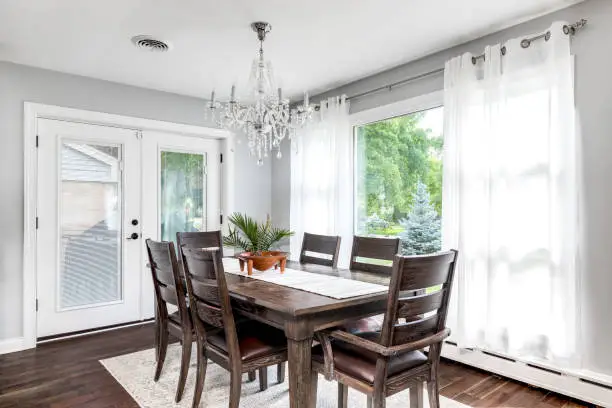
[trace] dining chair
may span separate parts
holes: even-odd
[[[177,244],[179,249],[184,247],[189,248],[209,248],[213,247],[222,249],[223,247],[222,233],[219,229],[218,231],[187,232],[176,232]]]
[[[451,332],[445,325],[457,255],[457,250],[432,255],[407,256],[395,255],[384,322],[381,331],[364,333],[356,335],[340,330],[319,333],[317,337],[321,344],[313,350],[312,373],[312,398],[316,398],[316,384],[318,373],[323,373],[328,380],[333,379],[338,381],[338,405],[342,408],[347,407],[347,394],[348,386],[368,395],[368,407],[385,408],[386,397],[410,388],[410,407],[422,407],[423,393],[423,382],[427,382],[430,408],[439,408],[438,374],[440,354],[443,342]],[[412,294],[415,290],[429,288],[424,294],[416,296]],[[430,347],[427,356],[421,351],[426,347]]]
[[[354,236],[349,267],[351,271],[362,271],[374,273],[380,275],[389,276],[392,271],[394,258],[399,251],[400,242],[400,238],[381,238]],[[380,314],[358,320],[344,323],[341,327],[345,330],[355,334],[363,332],[377,331],[381,329],[384,319],[384,315]]]
[[[391,263],[394,259],[395,255],[399,252],[400,238],[381,238],[354,236],[349,268],[352,270],[357,270],[370,272],[387,275],[391,275],[392,267]],[[388,261],[389,265],[381,264],[380,261]]]
[[[339,252],[341,240],[341,236],[332,236],[320,235],[308,233],[304,233],[299,262],[302,263],[317,264],[336,268],[337,266]],[[320,254],[328,256],[328,257],[314,256]]]
[[[220,248],[222,255],[223,253],[223,242],[222,233],[219,229],[218,231],[183,232],[177,232],[176,235],[179,252],[183,248]],[[285,374],[285,369],[282,363],[277,369],[277,382],[280,383],[284,382]],[[255,372],[250,372],[248,375],[249,381],[256,381],[256,376]],[[263,380],[267,386],[267,370],[263,375],[263,379],[260,371],[260,384]],[[179,253],[179,257],[181,268],[181,274],[184,276],[183,264],[181,255]]]
[[[230,389],[229,408],[238,408],[240,398],[242,374],[259,370],[260,378],[260,390],[267,387],[267,367],[287,362],[287,342],[283,331],[251,320],[237,325],[233,313],[221,256],[220,248],[190,248],[182,247],[180,252],[182,256],[192,317],[195,326],[197,349],[197,364],[196,385],[193,400],[193,408],[198,407],[205,380],[207,362],[209,358],[216,363],[230,372]]]
[[[167,351],[169,334],[180,339],[182,346],[181,366],[175,400],[178,403],[182,397],[188,372],[193,338],[192,334],[193,328],[191,317],[187,304],[183,280],[180,274],[174,244],[170,242],[158,242],[147,238],[146,243],[150,269],[152,274],[157,309],[156,322],[156,368],[153,380],[158,381],[163,367]],[[168,305],[172,305],[178,308],[175,313],[168,313]]]

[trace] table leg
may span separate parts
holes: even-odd
[[[311,407],[309,403],[311,391],[311,357],[312,337],[300,340],[287,339],[288,343],[289,386],[290,398],[290,408],[306,408]]]

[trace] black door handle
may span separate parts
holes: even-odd
[[[128,237],[125,239],[130,240],[137,240],[139,238],[139,234],[137,233],[133,233]]]

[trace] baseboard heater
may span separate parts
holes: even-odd
[[[442,357],[471,366],[540,388],[551,391],[593,404],[606,407],[612,407],[612,377],[588,371],[565,371],[531,362],[521,360],[495,352],[484,350],[459,348],[455,342],[447,341],[442,349]]]

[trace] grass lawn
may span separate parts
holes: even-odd
[[[373,229],[368,231],[368,234],[372,235],[385,236],[396,236],[400,234],[403,230],[402,226],[398,224],[393,224],[387,228]]]

